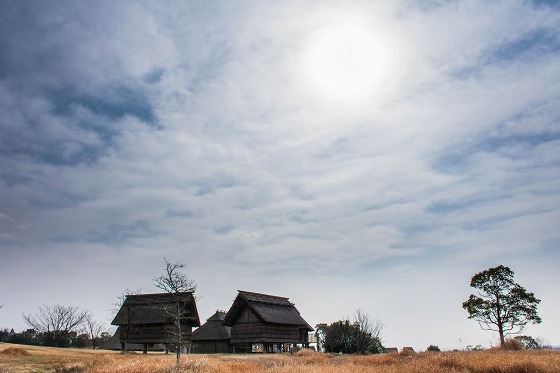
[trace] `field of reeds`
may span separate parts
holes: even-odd
[[[0,343],[0,373],[11,372],[91,372],[95,373],[108,372],[132,373],[139,372],[169,373],[174,372],[216,372],[220,373],[241,372],[319,372],[323,373],[338,372],[352,373],[356,372],[405,373],[409,372],[506,373],[560,373],[560,351],[543,350],[539,351],[504,351],[498,350],[474,351],[438,352],[388,354],[363,356],[326,354],[305,350],[292,354],[203,355],[183,355],[180,366],[176,367],[174,355],[165,355],[160,353],[140,354],[122,354],[117,352],[51,348]]]

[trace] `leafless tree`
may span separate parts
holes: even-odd
[[[381,334],[386,324],[377,318],[373,318],[363,310],[359,309],[356,312],[354,319],[354,323],[359,326],[359,331],[356,342],[357,351],[362,353],[373,350],[379,352],[377,350],[381,349]],[[375,347],[371,345],[375,343]]]
[[[377,318],[373,318],[368,314],[364,311],[360,309],[356,309],[355,321],[360,327],[360,329],[369,333],[374,337],[380,338],[382,332],[386,325],[387,324]]]
[[[55,345],[59,346],[63,340],[67,337],[70,332],[76,331],[82,326],[89,315],[89,311],[75,307],[59,305],[51,306],[46,305],[39,307],[39,311],[35,314],[23,315],[24,321],[37,332],[48,334]]]
[[[112,311],[113,317],[118,313],[125,301],[127,296],[130,295],[136,295],[140,294],[142,290],[141,288],[131,289],[127,288],[121,295],[117,296],[117,302],[113,303],[113,307]]]
[[[87,314],[89,315],[85,318],[84,327],[84,331],[89,335],[92,342],[92,349],[97,349],[97,342],[102,334],[105,330],[105,326],[103,323],[99,322],[94,319],[92,314]]]
[[[164,259],[166,265],[165,274],[158,277],[154,278],[155,286],[163,290],[168,293],[173,295],[174,299],[173,304],[164,307],[165,311],[173,319],[173,326],[171,332],[173,340],[169,341],[176,347],[176,361],[179,365],[181,350],[183,343],[182,321],[188,316],[188,309],[183,303],[185,297],[181,297],[181,293],[188,292],[194,292],[197,286],[196,282],[180,271],[186,266],[184,264],[176,263],[171,263]]]
[[[184,264],[176,263],[174,264],[170,263],[164,258],[166,265],[166,273],[154,279],[155,286],[163,290],[168,293],[172,294],[176,294],[182,292],[195,292],[197,285],[195,281],[191,279],[185,274],[180,272],[185,266]]]

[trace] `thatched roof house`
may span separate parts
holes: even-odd
[[[280,352],[290,350],[296,343],[307,347],[307,340],[308,332],[314,330],[301,316],[294,304],[290,302],[288,298],[244,291],[239,291],[233,304],[224,319],[224,326],[231,326],[231,342],[234,348],[234,352]]]
[[[123,349],[130,343],[143,345],[145,353],[149,346],[159,343],[169,345],[178,339],[173,316],[177,300],[178,300],[181,317],[181,344],[189,348],[192,337],[192,327],[200,325],[198,313],[194,297],[192,292],[183,292],[176,294],[164,293],[150,294],[128,295],[111,324],[119,326],[119,338]]]
[[[192,353],[227,353],[232,352],[230,343],[231,335],[231,327],[223,325],[223,321],[227,312],[218,310],[200,327],[193,331],[192,340]]]

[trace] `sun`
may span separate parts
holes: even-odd
[[[316,36],[316,41],[310,49],[307,63],[309,78],[322,89],[335,96],[353,96],[361,94],[370,89],[375,82],[383,60],[382,52],[373,37],[365,31],[355,27],[345,27],[327,31]]]
[[[314,30],[304,42],[302,50],[300,70],[301,79],[308,91],[316,95],[339,102],[360,102],[389,94],[394,90],[399,65],[396,46],[383,30],[378,30],[365,22],[359,22],[354,18],[349,18]]]

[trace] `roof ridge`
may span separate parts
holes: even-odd
[[[223,321],[227,312],[221,310],[217,310],[214,314],[207,319],[207,321]]]
[[[127,294],[126,297],[132,297],[151,296],[171,295],[178,294],[194,294],[194,291],[187,291],[185,292],[170,293],[168,292],[152,293],[132,294]]]
[[[251,291],[238,290],[238,293],[242,294],[240,293],[255,295],[264,296],[274,298],[289,300],[289,298],[287,297],[278,296],[264,293],[250,292]]]

